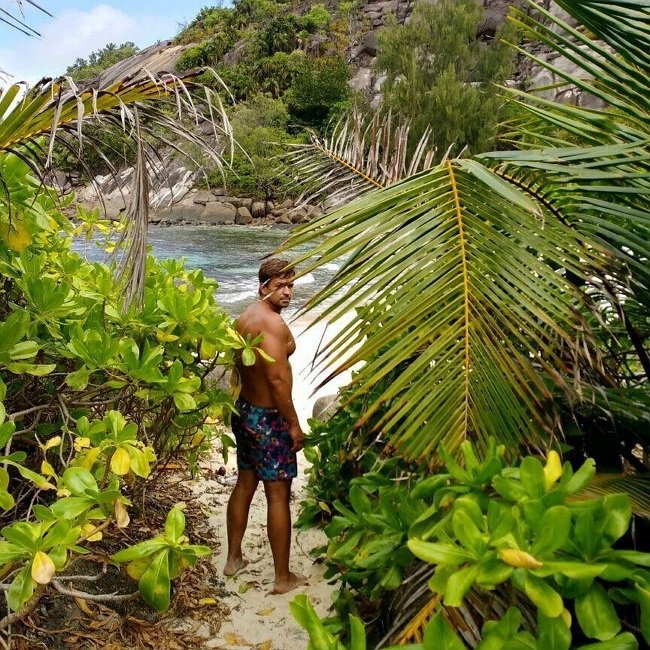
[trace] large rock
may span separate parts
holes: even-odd
[[[214,202],[206,205],[203,209],[200,219],[203,222],[213,225],[231,225],[235,223],[235,219],[237,215],[237,210],[231,203]]]
[[[252,217],[256,219],[262,218],[266,216],[266,207],[264,202],[256,201],[252,203],[251,210]]]
[[[338,394],[333,394],[320,397],[315,401],[312,410],[312,418],[325,421],[332,417],[334,414],[341,406],[340,399]]]
[[[193,202],[200,205],[204,206],[208,203],[214,202],[216,200],[215,196],[211,191],[201,190],[196,192],[192,198]]]
[[[237,211],[237,215],[235,221],[236,225],[249,225],[253,219],[251,214],[249,210],[244,207],[240,207]]]

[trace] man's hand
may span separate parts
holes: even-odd
[[[292,449],[293,452],[297,452],[304,448],[304,434],[299,425],[291,427],[289,431],[290,436],[293,442]]]

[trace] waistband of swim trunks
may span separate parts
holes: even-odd
[[[244,398],[240,396],[235,403],[235,407],[239,410],[245,410],[249,412],[272,413],[278,413],[277,409],[273,407],[258,406],[249,402]]]

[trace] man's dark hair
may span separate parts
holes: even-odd
[[[260,284],[265,284],[275,277],[288,278],[295,276],[295,270],[293,267],[287,268],[291,262],[290,260],[278,258],[269,258],[264,260],[260,266],[258,275]]]

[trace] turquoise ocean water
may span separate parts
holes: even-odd
[[[150,226],[148,239],[157,258],[185,258],[186,268],[201,268],[207,276],[216,280],[220,284],[215,296],[218,302],[231,316],[237,316],[257,294],[257,271],[262,258],[270,253],[286,239],[289,231],[270,228],[252,228],[237,226],[168,226]],[[322,288],[339,267],[335,264],[328,264],[322,268],[299,279],[296,285],[293,302],[286,311],[286,316],[291,317],[317,289]],[[104,255],[94,242],[77,241],[74,246],[75,250],[84,254],[90,260],[102,260]],[[294,256],[307,249],[296,250],[290,257]]]

